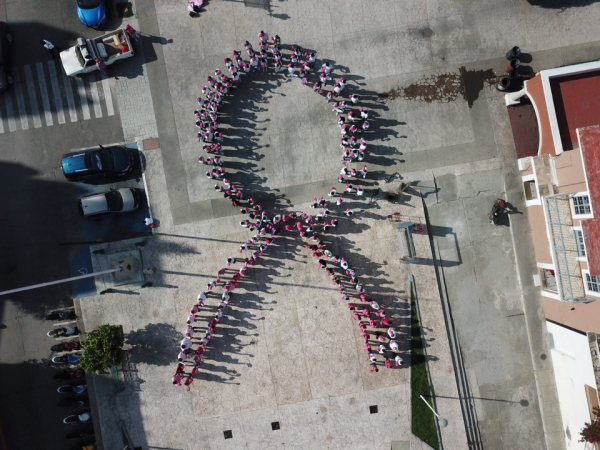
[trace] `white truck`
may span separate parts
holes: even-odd
[[[62,64],[67,76],[76,76],[84,73],[88,73],[99,69],[96,60],[100,60],[107,66],[112,64],[117,61],[134,56],[134,53],[128,33],[123,29],[118,29],[93,39],[78,38],[76,45],[61,52],[60,55]]]

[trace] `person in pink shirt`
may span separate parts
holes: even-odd
[[[389,369],[391,369],[393,366],[391,360],[388,358],[386,358],[385,361],[385,367]]]
[[[187,388],[187,389],[185,390],[190,391],[191,385],[193,382],[194,378],[190,375],[188,375],[184,383]]]
[[[392,326],[392,322],[387,318],[383,318],[380,322],[380,326],[385,327],[390,327]]]
[[[378,368],[376,363],[375,363],[371,364],[371,366],[370,373],[377,372],[378,372]]]
[[[172,377],[172,381],[173,385],[181,386],[181,382],[184,378],[185,376],[183,373],[179,372],[178,372]]]

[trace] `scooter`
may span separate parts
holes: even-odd
[[[60,356],[56,356],[52,358],[52,362],[56,364],[78,364],[80,359],[81,359],[81,355],[62,355]]]
[[[86,384],[82,384],[80,385],[64,385],[58,388],[57,392],[61,394],[82,394],[87,391],[87,386]]]
[[[74,310],[65,310],[61,311],[56,311],[45,316],[45,320],[55,321],[68,320],[73,320],[77,318],[77,317]]]
[[[89,406],[89,400],[85,398],[77,397],[68,397],[59,401],[56,406],[63,407],[67,407],[73,409],[78,409],[84,407]]]
[[[67,352],[76,351],[81,349],[81,345],[80,342],[66,342],[54,345],[51,347],[51,351],[56,352]]]
[[[494,225],[498,225],[500,214],[506,214],[507,210],[505,202],[501,199],[497,199],[494,203],[491,211],[489,215],[490,224]]]
[[[91,419],[90,412],[91,411],[87,411],[80,414],[70,415],[64,418],[63,421],[64,424],[70,424],[83,423],[88,421]]]
[[[71,433],[65,435],[65,438],[69,440],[73,440],[85,438],[94,436],[94,432],[93,428],[89,428],[81,430]]]
[[[85,373],[83,369],[79,369],[73,370],[66,369],[61,372],[53,376],[54,380],[59,381],[63,381],[72,380],[84,377]]]
[[[48,331],[47,336],[56,338],[68,336],[77,336],[81,333],[77,327],[62,327],[60,328]]]

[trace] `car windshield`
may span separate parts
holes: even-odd
[[[123,210],[123,200],[121,194],[117,191],[112,191],[105,194],[108,210],[112,212],[117,212]]]
[[[94,9],[99,7],[101,3],[101,0],[77,0],[77,4],[80,9]]]

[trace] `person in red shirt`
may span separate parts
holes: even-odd
[[[194,378],[190,375],[189,374],[185,381],[184,385],[188,388],[185,390],[190,391],[191,385],[193,382]]]
[[[391,360],[388,358],[386,358],[385,361],[385,367],[391,369],[393,366]]]

